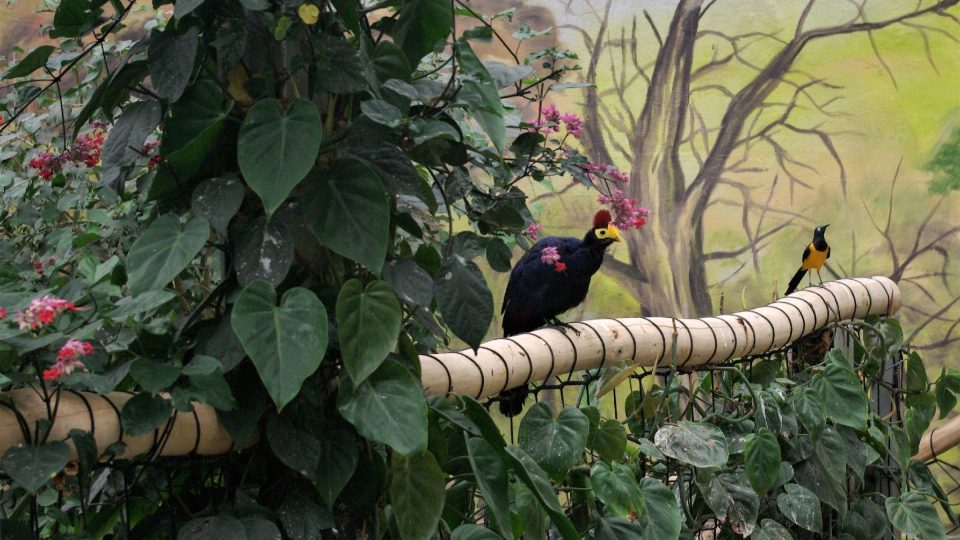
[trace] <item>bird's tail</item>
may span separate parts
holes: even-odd
[[[516,416],[523,410],[524,402],[529,393],[529,385],[523,385],[518,387],[501,392],[499,396],[499,409],[502,414],[507,417],[512,417]]]
[[[796,273],[790,281],[786,290],[785,295],[788,295],[794,292],[797,288],[804,275],[808,271],[801,267]]]

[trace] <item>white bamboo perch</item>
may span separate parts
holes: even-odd
[[[918,452],[912,459],[916,461],[925,462],[938,455],[960,444],[960,416],[954,418],[942,425],[929,431],[922,436]]]
[[[134,395],[121,392],[113,392],[105,396],[84,392],[61,391],[58,398],[51,399],[50,407],[55,412],[47,441],[68,441],[76,459],[76,451],[68,436],[70,429],[79,429],[92,433],[100,455],[112,444],[121,440],[127,445],[121,457],[129,458],[153,451],[157,456],[208,455],[224,454],[232,448],[233,441],[218,421],[215,409],[211,406],[194,402],[194,413],[174,412],[171,416],[169,431],[166,424],[147,434],[132,436],[121,431],[120,413],[124,405]],[[0,457],[13,445],[25,443],[24,430],[29,431],[31,441],[35,440],[37,422],[48,418],[47,407],[39,392],[29,388],[21,388],[4,393],[0,398],[4,405],[0,407]]]
[[[683,369],[695,369],[737,358],[761,354],[778,349],[833,322],[864,318],[870,315],[892,315],[900,309],[901,297],[897,284],[884,277],[837,280],[803,289],[766,306],[743,312],[696,319],[680,319],[661,317],[602,319],[571,323],[581,334],[554,328],[548,328],[483,343],[477,350],[420,355],[422,384],[429,395],[463,394],[481,399],[524,384],[547,379],[551,376],[624,362],[641,367],[669,367],[673,356],[674,335],[676,344],[676,364]]]

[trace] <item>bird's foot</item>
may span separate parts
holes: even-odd
[[[564,333],[568,330],[572,331],[578,338],[581,334],[581,331],[580,331],[571,325],[555,318],[549,321],[551,325],[560,331]]]
[[[824,285],[823,284],[822,276],[821,275],[819,270],[817,270],[817,273],[820,286]]]

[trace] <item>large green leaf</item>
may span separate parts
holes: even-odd
[[[466,105],[467,111],[474,117],[490,138],[498,152],[503,152],[506,135],[506,131],[504,119],[504,109],[497,89],[490,74],[474,53],[466,41],[461,41],[457,48],[458,56],[463,74],[468,77],[463,82],[463,86],[458,96],[458,100]]]
[[[338,408],[344,418],[353,424],[362,436],[388,445],[401,454],[408,456],[416,455],[424,451],[427,445],[427,409],[420,382],[398,361],[387,360],[371,375],[355,387],[347,377],[341,377],[341,387],[338,397]]]
[[[960,373],[956,369],[943,367],[940,376],[936,382],[935,393],[937,403],[939,410],[939,418],[943,419],[953,410],[957,402],[957,396],[960,395]]]
[[[777,496],[777,505],[781,512],[788,518],[799,526],[810,531],[820,534],[822,529],[822,519],[820,501],[815,493],[804,487],[793,483],[784,485],[785,492]]]
[[[154,31],[151,36],[148,52],[151,80],[155,93],[161,98],[171,103],[179,100],[190,81],[199,42],[199,33],[197,27],[192,26],[180,33],[176,25],[168,25],[163,32]]]
[[[102,183],[113,187],[117,191],[121,191],[118,184],[124,179],[123,170],[138,160],[141,156],[141,150],[147,138],[157,127],[161,121],[162,112],[160,104],[155,101],[134,102],[127,106],[111,129],[102,149],[101,156],[103,171],[101,178]]]
[[[685,463],[699,467],[720,467],[726,464],[729,454],[726,438],[721,430],[715,426],[709,424],[689,421],[681,421],[676,424],[667,424],[660,428],[655,435],[654,443],[664,454]]]
[[[850,506],[850,510],[843,522],[843,532],[850,534],[859,540],[881,540],[887,531],[888,520],[882,508],[877,504],[867,498],[863,497],[854,501]]]
[[[429,274],[411,258],[404,257],[389,263],[383,268],[383,278],[392,287],[394,291],[405,303],[415,306],[429,306],[433,299],[434,291],[434,283]]]
[[[197,186],[194,190],[191,197],[191,208],[195,214],[207,219],[213,229],[222,235],[226,236],[229,222],[241,207],[245,192],[244,186],[236,176],[231,174],[206,180]]]
[[[762,494],[773,486],[777,480],[779,473],[781,458],[779,443],[775,434],[767,428],[761,428],[757,433],[748,435],[745,441],[744,453],[746,473],[750,483],[758,494]]]
[[[14,78],[24,77],[45,66],[50,56],[54,51],[55,47],[51,45],[41,45],[30,52],[13,67],[4,73],[0,79],[4,80]]]
[[[627,444],[626,433],[622,423],[614,419],[606,419],[598,425],[596,429],[592,430],[588,438],[587,447],[596,452],[605,461],[612,462],[622,459]]]
[[[100,6],[104,2],[97,0],[62,0],[56,10],[53,20],[53,27],[50,32],[50,38],[63,37],[79,37],[85,35],[96,27],[99,17],[102,12]]]
[[[322,242],[335,252],[361,263],[374,273],[380,273],[386,255],[389,232],[389,207],[386,194],[376,175],[369,167],[354,159],[338,159],[333,162],[327,171],[316,170],[310,177],[307,191],[308,219],[313,231]]]
[[[462,524],[452,531],[450,536],[450,540],[500,540],[502,537],[489,529],[475,524]]]
[[[569,518],[564,513],[554,492],[547,475],[532,458],[517,446],[510,445],[505,447],[506,455],[510,461],[513,472],[530,490],[544,508],[559,531],[564,540],[573,540],[581,538]]]
[[[323,537],[321,531],[332,527],[336,524],[330,511],[316,503],[314,498],[303,490],[297,489],[288,492],[278,511],[283,529],[291,540],[315,540]]]
[[[531,407],[521,421],[518,436],[519,446],[542,467],[555,477],[562,477],[582,454],[586,446],[589,432],[589,420],[579,409],[572,407],[565,407],[555,419],[550,406],[547,402],[538,402]]]
[[[120,415],[123,429],[126,434],[134,436],[146,434],[158,428],[168,420],[173,412],[170,400],[144,392],[135,395],[125,403]]]
[[[921,540],[937,540],[946,538],[945,531],[936,510],[927,498],[919,492],[907,492],[898,497],[888,497],[885,501],[886,512],[891,524],[907,536]]]
[[[467,438],[467,445],[468,455],[473,472],[487,507],[492,511],[499,531],[506,538],[512,538],[510,510],[509,487],[509,480],[505,463],[493,447],[485,439],[478,437]]]
[[[792,394],[792,404],[795,411],[800,422],[809,433],[816,436],[824,428],[826,415],[823,401],[820,394],[810,388],[805,387],[801,387]]]
[[[648,477],[642,477],[638,483],[645,502],[646,513],[639,522],[643,525],[644,533],[643,539],[676,540],[680,536],[682,519],[681,512],[674,494],[668,487],[658,480]]]
[[[395,345],[400,330],[402,314],[399,303],[390,286],[383,281],[375,280],[364,286],[358,279],[351,279],[344,284],[337,299],[336,310],[336,318],[341,351],[345,369],[357,385],[377,369]]]
[[[398,454],[393,454],[390,498],[398,524],[401,540],[428,540],[434,537],[444,504],[445,496],[445,487],[447,475],[441,470],[434,456],[429,452],[425,452],[418,456],[408,458]]]
[[[307,289],[297,287],[286,291],[278,307],[276,292],[270,284],[262,281],[257,281],[245,287],[238,297],[231,314],[231,323],[247,354],[254,363],[267,390],[279,410],[297,396],[304,380],[318,368],[326,350],[328,339],[328,326],[326,309],[314,293]]]
[[[452,5],[444,0],[402,0],[397,23],[393,33],[393,38],[403,49],[411,65],[418,65],[422,57],[433,50],[438,41],[445,39],[451,31],[453,20],[453,14]]]
[[[634,520],[644,515],[645,509],[644,498],[633,472],[629,467],[620,463],[612,463],[598,462],[591,468],[590,479],[597,498],[607,506],[611,513],[621,517],[628,517]]]
[[[258,280],[263,280],[274,286],[279,286],[287,276],[294,260],[295,249],[292,231],[296,227],[291,218],[283,219],[292,213],[284,206],[268,221],[265,216],[259,216],[251,221],[237,223],[231,236],[234,243],[234,260],[238,281],[243,286]]]
[[[795,481],[815,493],[819,499],[831,506],[839,512],[842,518],[847,511],[846,444],[834,428],[826,428],[815,443],[813,454],[803,461],[795,466]]]
[[[763,519],[759,527],[755,529],[750,538],[754,540],[793,540],[793,537],[786,527],[771,519]]]
[[[157,362],[144,358],[138,358],[131,364],[130,371],[130,375],[139,383],[141,387],[149,392],[154,393],[167,388],[180,376],[180,368],[169,363]]]
[[[286,466],[306,477],[313,478],[319,463],[321,448],[319,440],[310,434],[295,427],[280,417],[274,416],[267,424],[266,437],[273,454]]]
[[[283,203],[291,192],[304,178],[313,166],[321,145],[323,133],[322,120],[316,105],[306,99],[297,99],[285,110],[278,99],[264,99],[252,107],[244,119],[238,137],[238,162],[246,182],[260,197],[269,216]]]
[[[170,213],[162,215],[155,220],[132,246],[127,256],[128,286],[133,295],[164,287],[184,269],[202,249],[209,235],[209,225],[205,219],[198,217],[189,220],[185,225],[181,226],[178,215]]]
[[[197,518],[189,521],[180,528],[177,535],[177,540],[219,540],[229,538],[242,539],[247,537],[244,525],[241,521],[232,516],[226,515],[218,515],[201,518]]]
[[[831,420],[838,424],[847,426],[861,431],[865,431],[869,408],[869,402],[861,383],[841,352],[837,349],[832,349],[827,356],[827,361],[823,370],[814,379],[814,384],[824,403],[826,410],[830,411]]]
[[[152,193],[160,192],[167,196],[182,196],[182,183],[190,179],[217,154],[211,154],[215,148],[222,126],[234,104],[230,99],[225,101],[221,89],[213,80],[201,79],[190,87],[177,103],[170,107],[170,117],[164,122],[164,131],[159,152],[164,158],[164,165],[158,170],[158,176],[151,188]],[[162,175],[176,175],[172,178],[166,179]]]
[[[493,316],[493,297],[479,268],[471,261],[455,256],[443,265],[435,282],[435,295],[440,312],[447,326],[459,337],[472,347],[477,348],[485,336]]]
[[[759,511],[759,497],[751,486],[745,473],[741,469],[734,472],[725,472],[717,474],[698,471],[697,483],[709,506],[721,521],[729,520],[731,525],[745,536],[749,536],[755,527]],[[702,476],[708,476],[708,480],[704,482]]]
[[[12,480],[32,494],[36,493],[52,476],[62,470],[71,457],[71,449],[65,442],[57,441],[38,446],[29,446],[21,444],[14,445],[7,450],[2,459],[2,468]]]
[[[344,430],[338,429],[324,431],[318,438],[320,444],[319,461],[314,480],[318,491],[327,506],[332,508],[336,499],[355,471],[359,458],[359,453],[354,435]]]

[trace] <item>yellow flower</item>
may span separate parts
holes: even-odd
[[[305,24],[310,25],[316,24],[318,20],[320,11],[316,5],[311,3],[303,3],[298,9],[298,14],[300,18]]]

